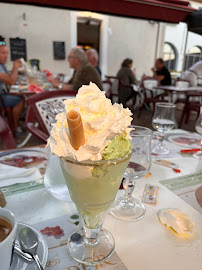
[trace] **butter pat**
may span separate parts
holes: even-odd
[[[189,216],[184,213],[178,209],[161,209],[160,211],[159,209],[158,215],[160,222],[168,227],[170,227],[179,234],[185,234],[183,233],[190,234],[191,234],[192,230],[193,230],[194,224],[190,219]]]

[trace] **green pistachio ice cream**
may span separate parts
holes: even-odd
[[[122,135],[118,135],[110,141],[104,150],[104,151],[102,154],[102,159],[104,160],[108,160],[113,159],[120,158],[124,156],[130,151],[132,147],[131,142]]]

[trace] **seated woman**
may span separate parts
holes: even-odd
[[[136,78],[132,70],[132,67],[133,63],[132,59],[127,58],[122,62],[121,67],[116,76],[117,77],[121,80],[122,83],[128,85],[132,84],[136,84],[137,82]],[[122,103],[124,108],[127,108],[126,103],[133,95],[137,95],[136,94],[132,89],[131,91],[131,87],[120,85],[118,94],[119,96],[119,102]]]
[[[15,84],[16,81],[18,76],[18,68],[22,66],[22,64],[21,60],[15,60],[13,63],[13,68],[10,74],[9,75],[5,65],[7,61],[8,55],[8,50],[6,46],[7,45],[0,45],[0,95],[4,103],[5,107],[12,107],[14,126],[14,127],[16,131],[21,131],[18,127],[18,123],[19,119],[24,107],[24,99],[20,96],[15,96],[9,95],[9,92],[7,92],[7,85],[10,85]],[[3,106],[0,101],[0,108]]]

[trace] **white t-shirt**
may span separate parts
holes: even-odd
[[[197,62],[192,66],[188,69],[191,70],[192,70],[196,73],[197,77],[202,76],[202,61],[199,61]]]
[[[182,72],[181,78],[184,80],[186,80],[190,82],[190,86],[197,86],[197,78],[196,74],[190,71],[186,70],[187,71]]]

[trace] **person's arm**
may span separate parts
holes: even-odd
[[[48,80],[56,87],[60,90],[72,90],[73,88],[71,84],[65,83],[60,83],[60,81],[56,78],[52,78]]]
[[[129,73],[129,78],[130,84],[136,84],[137,82],[137,80],[132,70],[130,68]]]
[[[166,77],[163,75],[158,75],[155,69],[155,68],[150,69],[152,70],[153,74],[153,76],[152,77],[160,82]]]
[[[18,68],[22,66],[21,60],[16,60],[13,65],[13,68],[11,74],[8,74],[4,72],[2,73],[0,73],[0,80],[4,82],[6,84],[11,85],[15,84],[16,81],[18,76]]]

